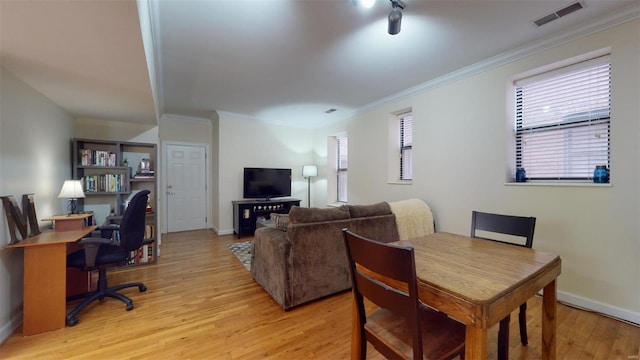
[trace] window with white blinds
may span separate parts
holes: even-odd
[[[337,202],[347,202],[347,180],[348,158],[348,137],[337,137],[337,181]]]
[[[412,113],[408,112],[400,115],[398,117],[400,121],[400,180],[412,180]]]
[[[609,55],[593,59],[520,80],[515,82],[515,136],[516,168],[525,168],[526,176],[531,180],[585,180],[592,179],[594,170],[597,165],[605,165],[609,169],[610,159],[610,94],[611,68]]]

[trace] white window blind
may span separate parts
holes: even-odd
[[[400,180],[412,180],[412,112],[408,112],[398,116],[400,123]]]
[[[348,157],[348,141],[347,137],[338,137],[337,140],[337,202],[347,202],[347,179]]]
[[[609,56],[601,57],[524,79],[515,82],[516,113],[515,134],[516,167],[525,169],[527,177],[532,180],[574,180],[591,179],[596,165],[606,165],[609,169],[610,159],[610,92],[611,70]]]

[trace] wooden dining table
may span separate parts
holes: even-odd
[[[542,321],[542,343],[540,359],[556,359],[556,280],[561,272],[561,260],[558,255],[513,245],[449,233],[439,232],[422,237],[395,242],[393,244],[414,247],[419,297],[422,302],[431,307],[445,313],[452,318],[466,325],[465,352],[465,359],[487,359],[487,336],[488,330],[533,296],[543,289]],[[360,359],[360,352],[357,328],[358,315],[354,308],[352,323],[352,359]]]

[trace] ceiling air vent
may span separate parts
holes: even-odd
[[[548,15],[546,15],[534,21],[535,24],[539,27],[552,21],[581,9],[585,6],[580,2],[575,2]]]

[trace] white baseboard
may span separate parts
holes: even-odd
[[[217,230],[216,233],[218,235],[232,235],[234,234],[234,230],[232,229],[230,230]]]
[[[230,235],[234,234],[234,230],[233,229],[221,230],[220,230],[214,226],[212,226],[212,230],[218,235]]]
[[[22,323],[23,315],[21,310],[20,312],[13,316],[7,323],[3,324],[0,328],[0,344],[10,337],[13,333]]]
[[[558,300],[570,304],[600,313],[636,324],[640,325],[640,312],[636,312],[611,305],[599,302],[586,298],[565,292],[558,291],[557,296]]]

